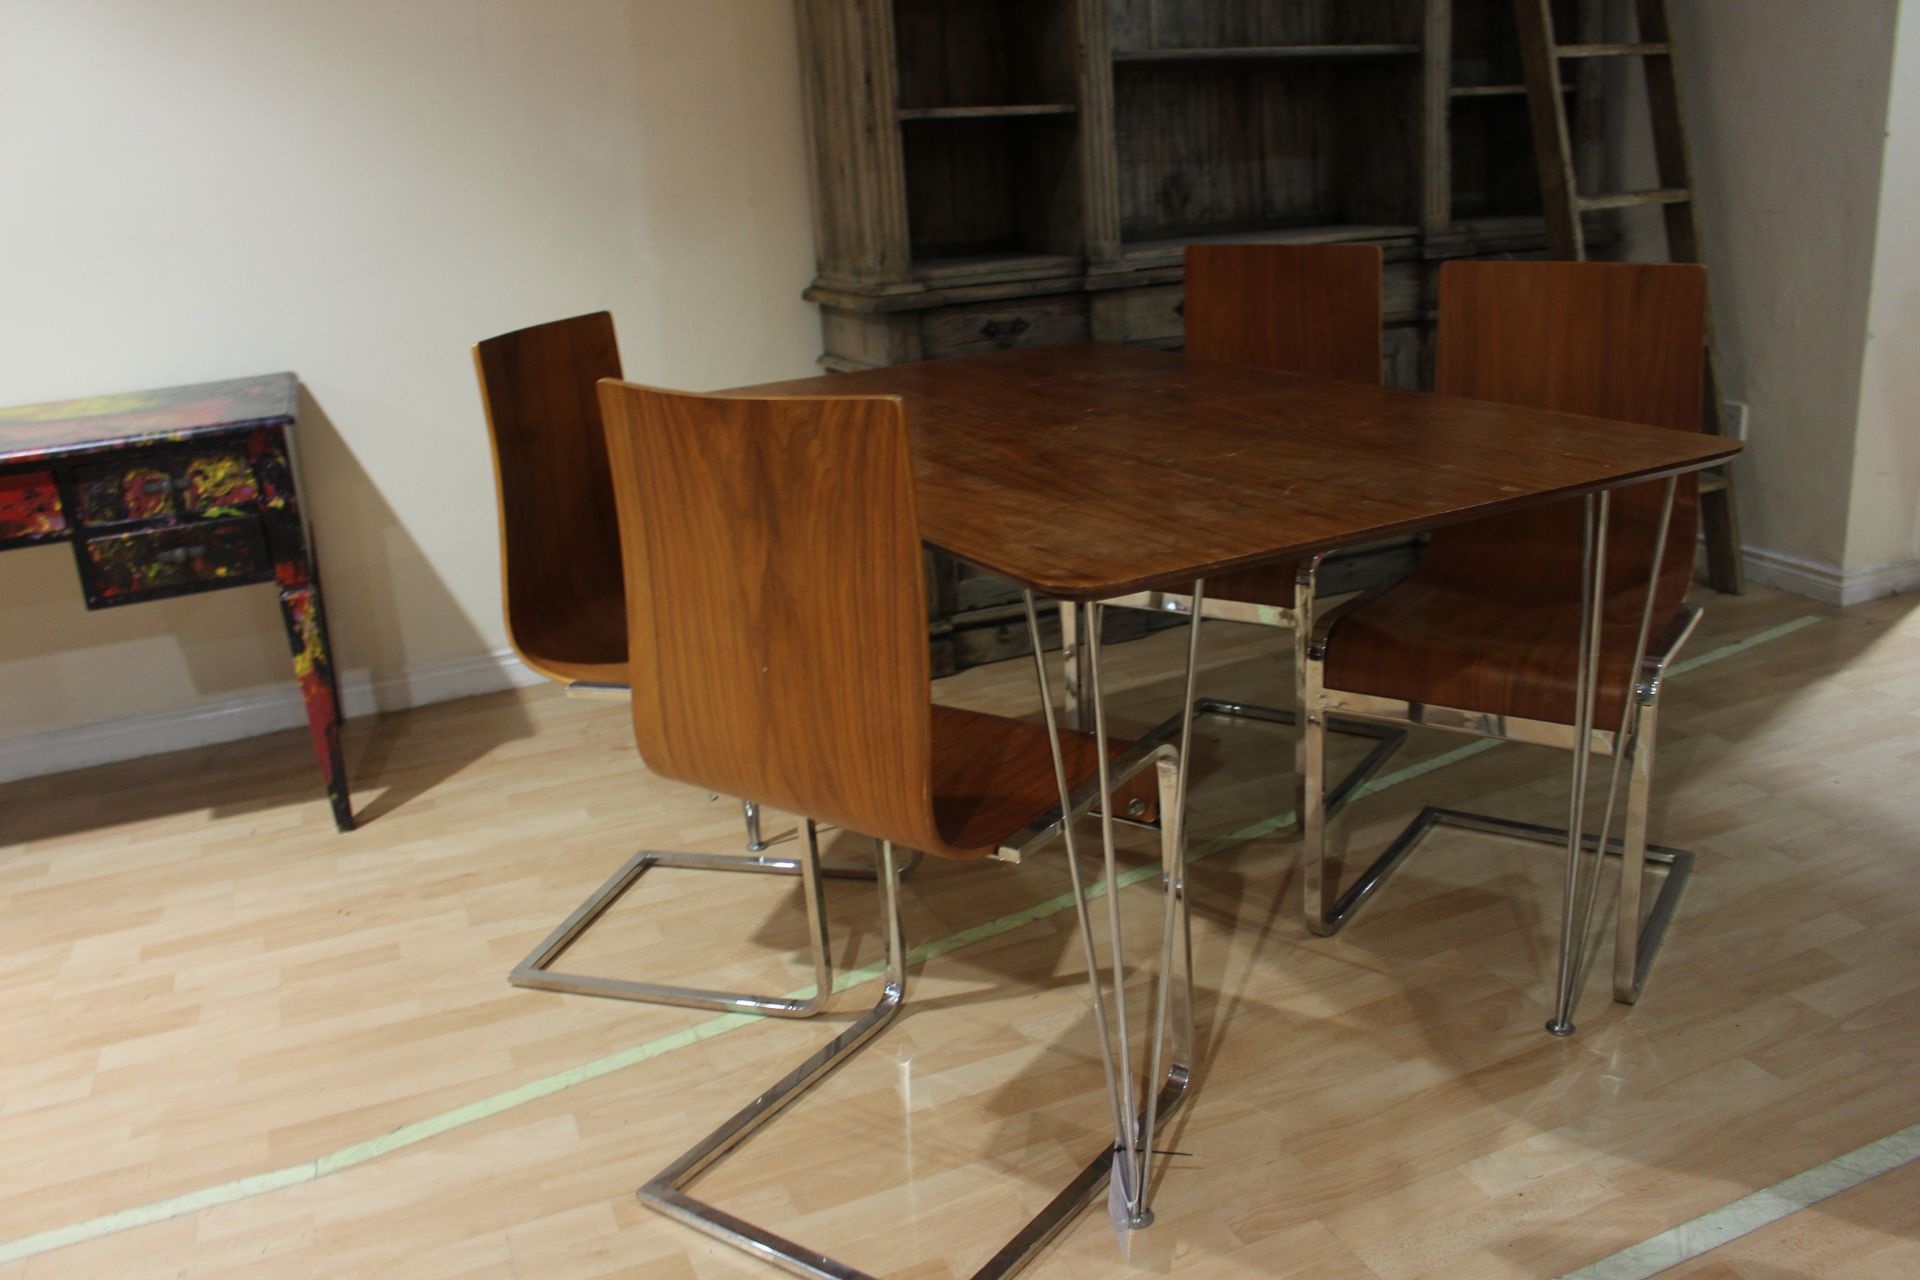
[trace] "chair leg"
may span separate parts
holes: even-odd
[[[1653,733],[1657,723],[1651,707],[1639,711],[1637,728],[1630,745],[1630,774],[1619,881],[1614,956],[1614,987],[1616,1000],[1631,1004],[1638,996],[1635,968],[1638,944],[1647,835],[1651,764],[1654,748]]]
[[[1312,652],[1309,637],[1296,640],[1296,698],[1297,704],[1296,775],[1296,804],[1302,838],[1301,853],[1305,922],[1312,933],[1324,937],[1336,931],[1342,921],[1335,911],[1341,880],[1341,863],[1328,855],[1325,777],[1325,714],[1320,705],[1323,668],[1320,658]]]
[[[1656,745],[1657,699],[1640,709],[1638,730],[1631,743],[1632,760],[1622,854],[1614,952],[1614,999],[1631,1005],[1640,997],[1691,871],[1694,855],[1664,850],[1659,860],[1669,866],[1652,908],[1642,923],[1643,875],[1649,852],[1648,835],[1649,807]]]
[[[707,870],[782,871],[786,868],[755,864],[764,861],[733,856],[646,851],[634,856],[513,969],[508,981],[520,987],[652,1003],[793,1018],[810,1017],[820,1010],[831,990],[831,962],[824,909],[823,880],[815,823],[802,823],[802,849],[794,865],[802,879],[814,973],[813,992],[803,998],[710,990],[552,971],[550,966],[651,867],[660,866]]]
[[[881,888],[886,961],[884,985],[878,1002],[847,1029],[640,1188],[636,1196],[650,1208],[795,1275],[822,1280],[874,1280],[870,1274],[758,1226],[688,1194],[685,1188],[886,1029],[905,1001],[906,956],[892,846],[882,844]],[[1168,867],[1166,889],[1179,930],[1171,952],[1181,979],[1160,997],[1164,1025],[1171,1024],[1173,1042],[1161,1088],[1150,1104],[1152,1111],[1137,1118],[1138,1133],[1149,1133],[1174,1114],[1186,1094],[1194,1059],[1191,949],[1181,848],[1176,833],[1163,836],[1163,857]],[[1116,1148],[1109,1145],[974,1274],[974,1280],[1004,1280],[1020,1271],[1108,1187]],[[1170,798],[1176,788],[1172,767],[1161,768],[1161,794]],[[1087,918],[1085,896],[1079,899],[1083,924]]]
[[[1090,651],[1086,643],[1079,605],[1062,601],[1058,606],[1062,651],[1065,722],[1067,727],[1083,731],[1092,730],[1086,699],[1090,679],[1088,670]]]
[[[795,1243],[686,1194],[684,1188],[854,1054],[891,1022],[904,1001],[906,960],[892,845],[882,842],[880,880],[886,972],[880,999],[867,1013],[636,1191],[638,1197],[648,1207],[796,1274],[838,1280],[861,1275]]]

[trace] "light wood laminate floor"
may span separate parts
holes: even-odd
[[[633,1188],[870,1004],[873,983],[843,992],[821,1020],[716,1026],[714,1014],[514,990],[510,966],[637,847],[737,850],[738,805],[650,778],[636,762],[623,704],[572,701],[544,687],[352,722],[347,748],[363,829],[336,836],[297,733],[0,787],[0,1247],[77,1223],[79,1240],[0,1266],[0,1277],[754,1277],[775,1273],[639,1207]],[[1544,1277],[1569,1271],[1920,1120],[1920,597],[1834,610],[1759,589],[1739,600],[1713,597],[1689,658],[1809,617],[1819,621],[1672,678],[1663,704],[1654,839],[1699,851],[1697,873],[1645,998],[1632,1010],[1609,1003],[1602,955],[1568,1041],[1545,1035],[1562,863],[1552,850],[1441,829],[1340,937],[1316,941],[1300,927],[1293,837],[1222,840],[1289,807],[1284,732],[1204,721],[1196,774],[1194,897],[1205,1075],[1171,1137],[1179,1151],[1125,1269],[1103,1217],[1089,1214],[1029,1273],[1037,1277]],[[874,1272],[923,1280],[967,1275],[1109,1137],[1073,913],[1061,911],[936,957],[912,973],[906,1014],[883,1038],[700,1186],[704,1197]],[[569,959],[598,972],[781,991],[804,985],[798,887],[773,878],[653,872]],[[1868,1183],[1680,1268],[1687,1277],[1920,1276],[1912,1167]],[[1565,756],[1504,745],[1385,788],[1349,810],[1337,830],[1358,861],[1428,802],[1557,823],[1564,816]],[[909,943],[942,940],[1065,892],[1058,849],[1020,866],[927,864],[905,891]],[[1207,624],[1203,692],[1284,702],[1283,633]],[[1119,719],[1137,728],[1173,710],[1182,631],[1110,650]],[[1024,660],[941,681],[942,701],[1032,716],[1038,708]],[[833,882],[828,899],[840,964],[878,959],[873,887]],[[1121,894],[1136,962],[1151,949],[1159,902],[1151,883]],[[123,1231],[96,1220],[208,1189],[214,1204]],[[1389,773],[1472,741],[1422,732]],[[442,1133],[406,1127],[453,1112]]]

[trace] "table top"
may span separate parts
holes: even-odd
[[[1056,599],[1097,599],[1373,540],[1710,466],[1739,452],[1741,445],[1725,437],[1196,361],[1157,350],[1109,343],[1034,347],[741,388],[739,394],[813,396],[896,395],[903,398],[913,453],[923,540]]]
[[[250,427],[292,424],[296,415],[298,384],[293,373],[274,373],[252,377],[0,409],[0,464],[65,457],[140,444],[189,439],[196,436]]]

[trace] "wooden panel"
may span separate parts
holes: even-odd
[[[600,391],[620,505],[623,556],[629,585],[634,730],[641,754],[652,772],[712,790],[758,796],[765,804],[951,858],[979,856],[1057,801],[1046,730],[1033,724],[931,706],[915,482],[901,403],[889,397],[774,399],[681,395],[609,380]],[[1094,768],[1090,739],[1069,742],[1070,779],[1081,780]]]
[[[894,0],[894,26],[899,83],[898,104],[902,109],[1018,103],[1060,103],[1073,101],[1076,77],[1072,63],[1074,16],[1071,0]]]
[[[82,565],[89,607],[99,608],[216,586],[269,580],[274,569],[258,519],[236,518],[88,538],[84,541]]]
[[[924,600],[913,491],[900,406],[892,400],[768,401],[678,395],[608,382],[600,395],[621,509],[621,542],[632,592],[633,720],[641,755],[654,773],[930,850],[942,845],[931,829],[929,787],[931,748]],[[645,608],[655,600],[673,600],[672,609]]]
[[[1138,347],[1087,344],[1016,349],[988,356],[936,361],[752,388],[757,395],[902,395],[912,435],[923,536],[935,545],[1059,599],[1098,599],[1311,551],[1375,540],[1616,484],[1702,466],[1738,453],[1737,442],[1669,430],[1198,362]],[[1110,495],[1136,490],[1142,473],[1154,476],[1152,504],[1117,504]]]
[[[1123,236],[1131,241],[1249,228],[1344,223],[1415,223],[1418,216],[1417,181],[1418,61],[1397,64],[1204,66],[1122,64],[1115,72],[1115,121]]]
[[[1174,347],[1182,345],[1185,331],[1185,285],[1175,283],[1108,291],[1092,294],[1092,336],[1099,341],[1137,342]],[[1421,263],[1411,260],[1386,262],[1382,277],[1382,310],[1388,323],[1402,329],[1417,330],[1421,315],[1419,303]],[[1408,335],[1396,338],[1390,329],[1383,338],[1387,351],[1387,366],[1393,368]],[[1397,381],[1389,377],[1390,384],[1414,389],[1425,384],[1416,379]],[[1417,344],[1418,332],[1409,335]]]
[[[1184,285],[1168,284],[1104,292],[1093,297],[1093,336],[1102,341],[1129,342],[1148,342],[1176,346],[1184,339]]]
[[[232,515],[256,507],[261,492],[244,446],[214,445],[80,464],[74,470],[78,519],[83,524],[100,525],[176,517]]]
[[[901,136],[912,257],[917,261],[1000,253],[1073,254],[1083,244],[1077,95],[1082,84],[1077,65],[1076,6],[1071,0],[894,0]]]
[[[912,120],[902,124],[908,208],[914,258],[919,259],[1016,252],[1050,254],[1075,253],[1080,245],[1077,122],[1074,116],[1004,117]]]
[[[103,524],[162,518],[176,514],[178,509],[174,498],[172,477],[161,459],[142,458],[130,460],[117,459],[75,467],[76,515],[82,523]]]
[[[42,471],[0,475],[0,543],[35,541],[55,537],[69,528],[52,472]]]
[[[1424,365],[1425,347],[1421,328],[1417,325],[1396,325],[1383,330],[1383,383],[1388,386],[1406,390],[1418,390],[1427,384]]]
[[[923,354],[920,342],[920,319],[916,314],[864,312],[822,305],[821,310],[825,363],[831,361],[841,370],[875,367],[921,359]]]
[[[895,118],[898,103],[891,0],[796,0],[804,106],[811,143],[811,187],[819,274],[825,280],[855,284],[882,285],[907,280],[910,261],[900,137]]]
[[[622,682],[626,658],[623,583],[618,555],[617,519],[595,384],[600,378],[620,376],[621,368],[612,317],[603,311],[512,332],[476,344],[474,354],[493,455],[500,519],[504,605],[510,640],[528,665],[554,679]]]
[[[921,344],[928,358],[982,354],[1011,347],[1082,341],[1089,336],[1088,302],[1086,294],[1074,293],[957,306],[921,313]]]
[[[1559,263],[1449,263],[1443,270],[1435,385],[1452,394],[1649,424],[1679,439],[1701,439],[1699,406],[1705,332],[1706,272],[1697,266]],[[1506,715],[1573,723],[1582,547],[1582,504],[1562,502],[1438,530],[1414,575],[1340,624],[1328,649],[1328,687]],[[1664,485],[1623,488],[1611,499],[1599,725],[1617,726],[1624,701]],[[1683,477],[1662,563],[1654,628],[1657,633],[1684,598],[1692,573],[1697,482]]]
[[[1254,46],[1317,45],[1418,41],[1420,34],[1421,0],[1378,0],[1357,4],[1349,0],[1123,0],[1113,6],[1115,48],[1128,50]]]
[[[1444,393],[1698,432],[1705,333],[1706,272],[1695,265],[1457,262],[1442,268],[1440,321],[1436,335],[1435,387]],[[1563,596],[1577,575],[1579,505],[1565,503],[1437,534],[1429,554],[1433,573],[1459,585],[1474,584],[1529,596],[1549,591]],[[1658,485],[1622,491],[1613,503],[1608,582],[1628,592],[1645,578],[1659,506]],[[1663,570],[1663,597],[1676,605],[1691,577],[1697,483],[1683,480]]]
[[[1190,247],[1186,256],[1185,347],[1194,358],[1365,383],[1379,383],[1382,369],[1382,252],[1376,245],[1214,245]]]

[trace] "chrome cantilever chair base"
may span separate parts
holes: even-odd
[[[1520,839],[1564,850],[1568,842],[1568,829],[1524,822],[1466,811],[1427,806],[1400,832],[1381,855],[1344,892],[1326,914],[1326,935],[1338,932],[1436,826],[1446,826]],[[1642,855],[1644,862],[1667,868],[1652,907],[1638,927],[1629,953],[1632,961],[1625,976],[1616,975],[1615,1000],[1629,1005],[1639,998],[1693,870],[1694,853],[1648,842]],[[1615,836],[1607,841],[1606,857],[1623,860],[1628,856],[1627,840]],[[1583,836],[1582,847],[1587,853],[1597,848],[1597,837],[1590,833]],[[1554,1034],[1571,1034],[1569,1027]]]
[[[655,851],[638,852],[594,892],[509,973],[510,984],[524,988],[649,1003],[786,1017],[811,1017],[819,1011],[831,986],[831,964],[824,915],[813,910],[814,889],[808,887],[810,949],[815,981],[813,993],[805,998],[719,991],[556,971],[551,966],[652,867],[740,873],[796,875],[807,881],[804,853],[793,858]],[[872,866],[820,866],[820,878],[875,880],[878,873]],[[810,823],[803,826],[802,840],[817,852],[817,832]],[[916,850],[904,871],[917,867],[921,856]]]
[[[805,857],[768,856],[769,843],[762,839],[758,804],[742,801],[748,853],[741,855],[645,850],[636,854],[599,887],[509,973],[509,983],[523,988],[648,1003],[795,1018],[814,1016],[823,1005],[831,987],[831,965],[823,909],[816,901],[818,888],[809,882],[807,890],[811,960],[815,981],[813,993],[805,997],[763,995],[686,987],[555,971],[552,966],[649,870],[655,867],[723,872],[799,876],[807,880]],[[627,685],[575,681],[566,686],[567,697],[588,700],[628,700],[632,693]],[[874,880],[878,873],[872,865],[821,865],[817,874],[824,878]],[[817,858],[817,829],[808,822],[797,834]],[[915,851],[903,874],[917,866],[921,855]]]
[[[1597,684],[1599,595],[1605,576],[1604,549],[1609,506],[1606,494],[1588,501],[1579,670],[1584,672],[1574,725],[1499,715],[1330,689],[1325,686],[1326,637],[1346,610],[1365,603],[1367,596],[1357,598],[1319,620],[1299,655],[1298,676],[1301,704],[1314,710],[1299,738],[1304,801],[1304,895],[1307,928],[1324,937],[1339,931],[1435,826],[1448,825],[1560,846],[1567,854],[1566,898],[1555,1013],[1546,1030],[1562,1038],[1575,1032],[1571,1014],[1585,973],[1585,946],[1604,856],[1621,860],[1615,925],[1613,999],[1631,1005],[1641,995],[1694,866],[1693,853],[1647,842],[1647,833],[1659,696],[1667,667],[1692,633],[1702,613],[1697,606],[1683,605],[1663,636],[1651,640],[1649,632],[1661,556],[1673,508],[1675,481],[1668,480],[1632,666],[1634,678],[1618,729],[1606,730],[1591,723]],[[1433,807],[1425,808],[1344,892],[1340,892],[1341,862],[1327,852],[1326,825],[1333,812],[1332,795],[1316,812],[1313,799],[1323,785],[1325,723],[1336,712],[1390,725],[1422,725],[1492,739],[1567,749],[1576,757],[1569,825],[1558,828]],[[1593,755],[1615,758],[1598,837],[1585,831],[1586,758]],[[1630,763],[1624,836],[1608,838],[1621,764]],[[1650,912],[1641,920],[1648,862],[1668,869]],[[1579,870],[1589,854],[1595,867],[1586,877]]]
[[[851,1025],[635,1192],[640,1201],[658,1212],[795,1275],[817,1280],[875,1280],[870,1274],[747,1221],[688,1194],[686,1188],[705,1171],[740,1147],[753,1133],[847,1061],[891,1023],[904,1003],[907,959],[892,846],[882,844],[880,881],[886,961],[881,998]],[[1176,919],[1169,952],[1179,977],[1172,987],[1170,1051],[1160,1089],[1135,1119],[1137,1134],[1159,1133],[1183,1103],[1192,1077],[1195,1043],[1191,955],[1184,862],[1176,851],[1177,833],[1170,822],[1161,829],[1165,892]],[[972,1280],[1002,1280],[1018,1272],[1108,1188],[1118,1145],[1103,1150],[975,1273]],[[1141,743],[1116,762],[1112,775],[1116,784],[1151,763],[1158,767],[1163,815],[1174,812],[1177,784],[1169,745]],[[1089,812],[1096,796],[1083,788],[1075,797],[1075,816]],[[1085,928],[1087,898],[1076,873],[1076,894]],[[1058,828],[1039,825],[1027,829],[1041,840]],[[1130,1225],[1147,1226],[1150,1212]],[[802,856],[818,856],[812,846]]]

